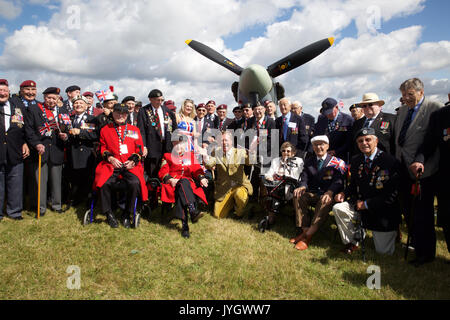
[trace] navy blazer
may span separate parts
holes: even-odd
[[[321,195],[328,191],[332,191],[334,195],[340,192],[344,189],[344,174],[338,169],[331,166],[327,166],[332,158],[332,156],[328,154],[322,166],[321,170],[318,170],[318,164],[317,157],[314,153],[308,155],[305,160],[304,168],[300,177],[300,187],[306,187],[307,192],[315,193]]]
[[[303,157],[305,151],[307,147],[308,141],[308,137],[304,122],[302,118],[296,114],[291,112],[287,133],[287,137],[284,141],[283,130],[283,116],[278,117],[275,122],[276,122],[276,127],[279,131],[279,148],[285,141],[289,142],[295,146],[297,150],[296,155],[298,157]]]
[[[322,135],[326,135],[329,139],[330,144],[329,151],[335,151],[336,156],[349,163],[349,153],[351,149],[352,143],[352,128],[354,120],[351,116],[340,111],[336,120],[335,129],[329,133],[328,126],[328,118],[320,114],[317,122],[314,127],[314,131],[313,136]]]
[[[80,134],[75,136],[69,134],[69,140],[70,148],[68,148],[69,153],[69,157],[73,169],[81,169],[91,167],[93,167],[95,163],[94,142],[98,141],[99,137],[96,128],[95,119],[97,119],[93,116],[85,114],[83,117],[82,123],[79,124],[74,122],[76,116],[74,115],[71,116],[71,120],[74,128],[80,129]]]

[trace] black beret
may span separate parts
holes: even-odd
[[[123,104],[119,103],[116,103],[113,108],[114,113],[115,112],[124,113],[128,113],[128,109],[127,106],[126,106],[122,103]]]
[[[350,111],[355,108],[361,108],[361,105],[353,104],[349,107],[349,109]]]
[[[50,87],[46,89],[43,93],[44,95],[47,94],[58,94],[59,96],[60,92],[60,89],[56,87]]]
[[[82,89],[78,86],[74,85],[72,86],[70,86],[66,88],[65,92],[68,93],[76,90],[80,90]]]
[[[150,98],[155,98],[163,96],[162,92],[158,89],[154,89],[151,91],[150,92],[148,96]]]
[[[356,135],[356,138],[363,136],[370,135],[376,135],[375,130],[372,128],[363,128],[359,130]]]
[[[122,103],[125,103],[129,101],[134,101],[135,103],[135,97],[131,96],[129,96],[125,97],[122,101]]]
[[[234,107],[232,111],[233,113],[237,111],[242,111],[242,107],[241,106],[238,106]]]

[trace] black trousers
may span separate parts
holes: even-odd
[[[144,169],[147,176],[147,180],[149,178],[158,178],[158,174],[161,166],[162,158],[150,158],[146,157],[144,161]],[[149,189],[149,200],[150,204],[153,209],[157,207],[158,205],[158,196],[156,190],[150,191]]]
[[[185,209],[187,205],[195,203],[196,197],[191,187],[190,182],[188,179],[183,178],[178,181],[175,188],[175,216],[183,221],[187,221],[188,216],[187,218],[186,214]]]
[[[76,204],[82,203],[82,202],[87,200],[91,191],[90,187],[93,183],[93,179],[95,176],[95,172],[93,168],[89,166],[90,167],[79,169],[71,169],[71,194],[70,199]]]
[[[105,183],[100,189],[100,193],[101,209],[103,214],[106,214],[112,212],[112,198],[113,192],[117,192],[121,178],[118,176],[121,175],[123,180],[126,184],[126,202],[125,213],[131,214],[134,212],[135,202],[140,192],[140,183],[138,178],[133,174],[126,170],[120,172],[115,170],[113,174]]]
[[[450,191],[444,180],[448,177],[450,173],[439,172],[439,182],[436,186],[437,190],[438,204],[438,226],[443,228],[443,230],[447,246],[448,251],[450,252]]]
[[[411,191],[415,181],[411,179],[408,173],[408,169],[405,167],[401,175],[400,198],[405,217],[411,237],[411,244],[415,247],[416,258],[434,258],[436,255],[436,238],[434,212],[434,206],[436,175],[426,178],[420,179],[420,195],[414,198]],[[410,215],[413,215],[412,220]]]

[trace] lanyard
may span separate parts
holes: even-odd
[[[121,144],[124,144],[125,138],[127,134],[127,122],[125,125],[125,130],[122,138],[119,132],[115,123],[114,122],[114,127],[119,138],[119,142],[120,140]]]

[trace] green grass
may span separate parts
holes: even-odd
[[[351,256],[345,256],[339,252],[342,246],[338,235],[333,241],[335,231],[330,228],[333,218],[329,219],[314,239],[309,249],[303,252],[296,251],[288,241],[294,234],[293,216],[281,215],[273,229],[261,234],[256,227],[262,213],[251,219],[235,220],[231,218],[219,220],[207,215],[191,227],[191,239],[183,239],[180,235],[180,223],[164,222],[159,212],[154,212],[149,220],[143,220],[139,229],[111,229],[105,222],[104,216],[98,215],[96,223],[83,227],[80,219],[85,209],[80,208],[76,213],[74,208],[62,215],[49,211],[38,222],[30,212],[25,212],[23,221],[15,221],[5,218],[0,224],[0,299],[220,299],[444,299],[450,299],[450,288],[449,265],[444,263],[450,256],[446,248],[441,229],[437,229],[438,241],[438,252],[436,261],[420,268],[414,268],[403,261],[403,249],[397,246],[394,256],[382,256],[375,254],[372,239],[367,240],[367,263],[363,263],[359,252]],[[381,290],[369,290],[366,286],[366,281],[369,276],[366,272],[369,265],[378,265],[381,269]],[[69,290],[66,286],[68,275],[66,270],[71,264],[81,267],[81,290]]]

